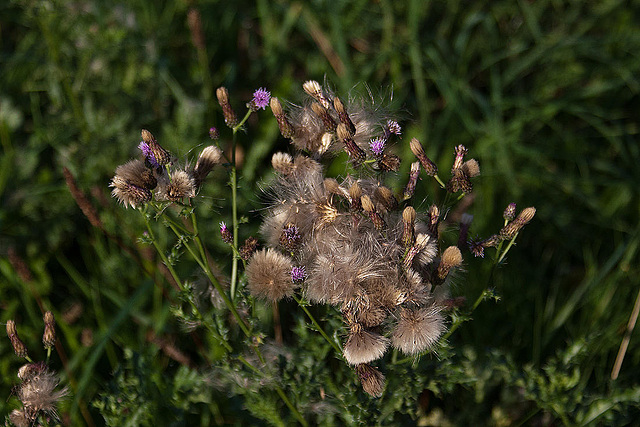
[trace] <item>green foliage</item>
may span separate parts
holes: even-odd
[[[633,333],[618,380],[609,378],[640,284],[638,279],[640,150],[638,143],[640,75],[638,5],[632,2],[471,1],[424,2],[354,1],[123,2],[14,0],[0,4],[0,294],[2,321],[13,318],[33,360],[46,359],[41,349],[42,310],[51,309],[56,315],[59,346],[50,363],[72,391],[59,410],[72,425],[153,425],[158,419],[178,425],[256,424],[291,425],[297,420],[276,390],[280,388],[309,423],[321,425],[404,425],[411,423],[450,425],[594,424],[625,425],[638,419],[640,343]],[[282,99],[300,100],[299,82],[324,78],[341,93],[385,95],[384,105],[404,111],[403,143],[393,148],[403,159],[411,158],[407,142],[414,136],[423,141],[427,154],[439,165],[449,165],[454,144],[466,144],[483,169],[476,190],[472,234],[486,237],[500,230],[502,209],[512,201],[537,207],[537,214],[496,272],[468,254],[454,293],[468,302],[450,317],[452,333],[436,352],[412,361],[392,354],[383,361],[387,382],[384,397],[374,400],[362,392],[357,377],[293,302],[280,304],[283,346],[276,345],[271,306],[239,307],[253,315],[251,326],[268,362],[260,375],[239,362],[238,355],[259,364],[221,301],[203,304],[207,280],[197,267],[188,263],[192,234],[177,240],[150,216],[157,243],[192,293],[177,289],[154,249],[142,215],[115,205],[107,186],[115,166],[133,155],[141,127],[151,130],[170,151],[191,161],[208,141],[208,127],[225,128],[214,93],[217,86],[228,86],[237,112],[261,85]],[[287,148],[270,113],[252,115],[239,141],[238,212],[243,217],[239,241],[258,233],[262,184],[272,179],[267,166],[272,152]],[[218,239],[218,222],[231,219],[227,173],[214,170],[198,200],[199,227],[216,278],[230,275],[230,248]],[[1,415],[19,406],[11,393],[20,364],[6,338],[0,341]],[[102,229],[91,226],[71,195],[62,174],[67,166],[103,224]],[[329,308],[310,307],[325,331],[340,330],[339,316]],[[416,200],[441,204],[434,182],[420,181]],[[189,10],[200,12],[204,50],[193,46]],[[396,181],[402,186],[411,163],[405,160]],[[176,360],[164,342],[171,342],[186,359]],[[444,239],[455,242],[456,232],[444,230]],[[485,298],[470,315],[471,304],[484,294]],[[499,301],[483,293],[490,287]],[[189,302],[203,310],[204,321]],[[228,133],[221,148],[230,149]],[[221,341],[233,343],[231,352]]]

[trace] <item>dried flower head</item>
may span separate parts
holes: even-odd
[[[389,344],[389,339],[379,334],[366,330],[359,324],[353,324],[348,339],[344,346],[343,351],[344,356],[348,363],[352,365],[365,364],[380,358],[384,355]]]
[[[272,155],[272,165],[275,171],[281,174],[286,176],[291,174],[294,170],[294,165],[292,156],[287,153],[279,152]]]
[[[20,339],[17,333],[15,322],[12,320],[8,320],[6,326],[7,334],[10,340],[15,353],[19,357],[24,358],[28,357],[26,345],[25,347],[24,343]]]
[[[391,337],[392,345],[408,355],[415,355],[433,347],[435,345],[445,329],[444,320],[440,312],[439,306],[431,305],[433,306],[415,310],[402,308],[399,314],[399,318]]]
[[[221,106],[226,125],[231,128],[237,125],[238,122],[237,117],[229,101],[229,95],[228,90],[224,87],[219,87],[216,91],[216,95],[220,106]]]
[[[273,113],[278,123],[280,131],[283,137],[287,138],[291,138],[294,134],[294,130],[283,110],[281,105],[278,99],[273,96],[270,101],[270,106]]]
[[[422,146],[422,145],[418,139],[413,138],[410,142],[410,146],[411,150],[419,161],[422,166],[426,172],[430,176],[434,176],[437,174],[438,170],[437,166],[427,157]]]
[[[206,146],[203,150],[197,160],[193,173],[194,182],[197,188],[199,188],[204,180],[215,166],[221,163],[223,156],[222,150],[216,146]]]
[[[28,419],[33,422],[41,415],[58,419],[57,408],[57,402],[68,394],[68,389],[55,390],[59,382],[54,372],[50,371],[43,362],[26,365],[29,369],[23,369],[22,382],[17,388],[16,394],[23,404],[24,412]]]
[[[531,221],[535,215],[536,211],[535,207],[529,207],[522,210],[518,216],[512,221],[500,230],[499,234],[502,239],[507,240],[511,239],[527,224]]]
[[[157,195],[160,200],[168,200],[174,202],[179,202],[186,198],[193,198],[196,194],[196,182],[193,176],[186,171],[182,170],[173,170],[171,173],[169,182],[163,181],[158,191]]]
[[[270,248],[258,251],[251,257],[247,265],[246,269],[248,289],[252,295],[274,301],[293,295],[296,285],[292,280],[291,275],[293,264],[292,259]]]
[[[44,313],[43,319],[45,326],[42,340],[44,345],[45,349],[51,349],[55,344],[56,339],[55,326],[55,320],[52,311],[48,311]]]
[[[385,382],[385,377],[379,370],[367,364],[360,364],[355,368],[362,385],[364,391],[372,397],[381,397],[384,390]]]
[[[503,213],[503,217],[505,221],[512,221],[515,217],[516,207],[516,203],[510,203],[505,209]]]
[[[111,181],[110,186],[114,188],[112,191],[112,197],[116,198],[118,201],[126,207],[131,206],[132,208],[136,208],[152,200],[152,194],[150,190],[130,183],[117,174]]]
[[[455,268],[460,266],[462,262],[462,256],[460,250],[457,246],[451,246],[446,248],[441,257],[441,259],[437,269],[437,276],[440,280],[444,280],[448,275],[452,268]]]
[[[157,184],[157,180],[152,170],[147,167],[141,160],[134,159],[116,168],[115,174],[127,182],[138,187],[150,190],[153,190]]]

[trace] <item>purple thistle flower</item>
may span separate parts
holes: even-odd
[[[285,250],[289,251],[293,251],[297,247],[299,242],[301,238],[298,227],[292,224],[287,224],[283,229],[282,233],[280,237],[280,243]]]
[[[225,243],[232,243],[233,241],[233,236],[231,232],[228,228],[225,222],[220,222],[220,231],[222,239]]]
[[[266,109],[269,103],[271,96],[269,91],[264,88],[259,88],[254,92],[253,97],[250,104],[253,108],[254,106],[256,111],[259,109]]]
[[[304,266],[296,267],[294,266],[291,271],[291,278],[292,282],[297,283],[305,282],[304,281],[307,276],[305,267]]]
[[[387,128],[389,132],[398,136],[402,135],[401,134],[401,128],[397,121],[393,120],[388,120],[387,123]]]
[[[383,153],[385,147],[385,143],[386,143],[385,139],[378,137],[379,138],[372,139],[370,142],[370,148],[373,153],[377,156],[381,156]]]
[[[157,168],[161,166],[159,164],[156,159],[154,154],[150,146],[147,142],[143,141],[141,141],[138,147],[142,152],[146,160],[152,165]]]
[[[218,129],[215,127],[211,127],[209,130],[209,135],[212,140],[214,140],[218,139],[220,135]]]

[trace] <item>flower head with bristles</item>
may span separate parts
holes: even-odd
[[[271,96],[270,92],[264,88],[260,88],[253,92],[253,97],[249,104],[249,108],[253,111],[257,111],[261,109],[265,110],[269,103]]]

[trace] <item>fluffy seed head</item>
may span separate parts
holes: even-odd
[[[22,379],[22,383],[18,386],[16,394],[23,404],[25,413],[30,419],[35,420],[38,416],[42,415],[58,419],[57,410],[57,402],[68,394],[68,389],[64,389],[57,391],[54,390],[58,386],[59,382],[54,373],[48,369],[44,363],[34,363],[28,371],[30,373]]]
[[[470,159],[463,163],[462,167],[461,168],[464,174],[469,177],[472,178],[477,176],[480,175],[480,168],[478,162],[474,159]]]
[[[376,333],[365,330],[361,325],[356,324],[351,327],[351,331],[343,349],[343,353],[348,363],[352,365],[356,365],[370,362],[380,358],[383,356],[389,344],[389,339]]]
[[[272,165],[274,169],[279,173],[286,176],[291,174],[294,169],[293,158],[289,154],[281,152],[277,152],[272,157]]]
[[[311,80],[303,83],[303,90],[317,101],[327,110],[330,106],[329,102],[327,98],[324,94],[321,85],[316,81]]]
[[[116,175],[112,180],[109,187],[115,187],[112,191],[112,197],[116,198],[118,201],[126,207],[131,206],[133,209],[152,200],[152,194],[150,190],[131,184],[120,176]]]
[[[136,186],[150,190],[154,189],[157,184],[157,180],[154,175],[152,170],[151,170],[140,160],[135,159],[117,167],[114,173],[119,176],[127,182]]]
[[[385,377],[380,371],[368,364],[361,364],[356,366],[356,371],[361,382],[364,391],[372,397],[381,397],[385,386]]]
[[[434,346],[444,331],[445,329],[444,320],[438,307],[434,305],[429,307],[414,310],[403,308],[400,310],[398,322],[395,327],[391,336],[392,345],[408,355],[416,355]]]
[[[171,173],[170,182],[164,186],[159,192],[159,197],[173,202],[181,201],[185,198],[191,198],[195,197],[196,191],[196,186],[195,179],[187,172],[183,170],[176,170]]]
[[[251,294],[257,297],[273,301],[292,296],[295,288],[298,285],[292,281],[291,274],[293,266],[292,259],[270,248],[258,251],[250,258],[246,268],[247,280],[248,288]]]
[[[374,198],[378,204],[380,204],[385,210],[390,211],[396,209],[398,205],[398,202],[392,192],[388,187],[384,186],[378,186],[374,191]]]
[[[196,187],[199,187],[213,168],[215,166],[221,163],[223,154],[219,147],[211,145],[204,148],[197,160],[193,173]]]
[[[311,104],[312,111],[321,118],[324,125],[326,131],[331,132],[335,131],[337,125],[334,119],[330,115],[328,110],[318,103],[316,102]]]

